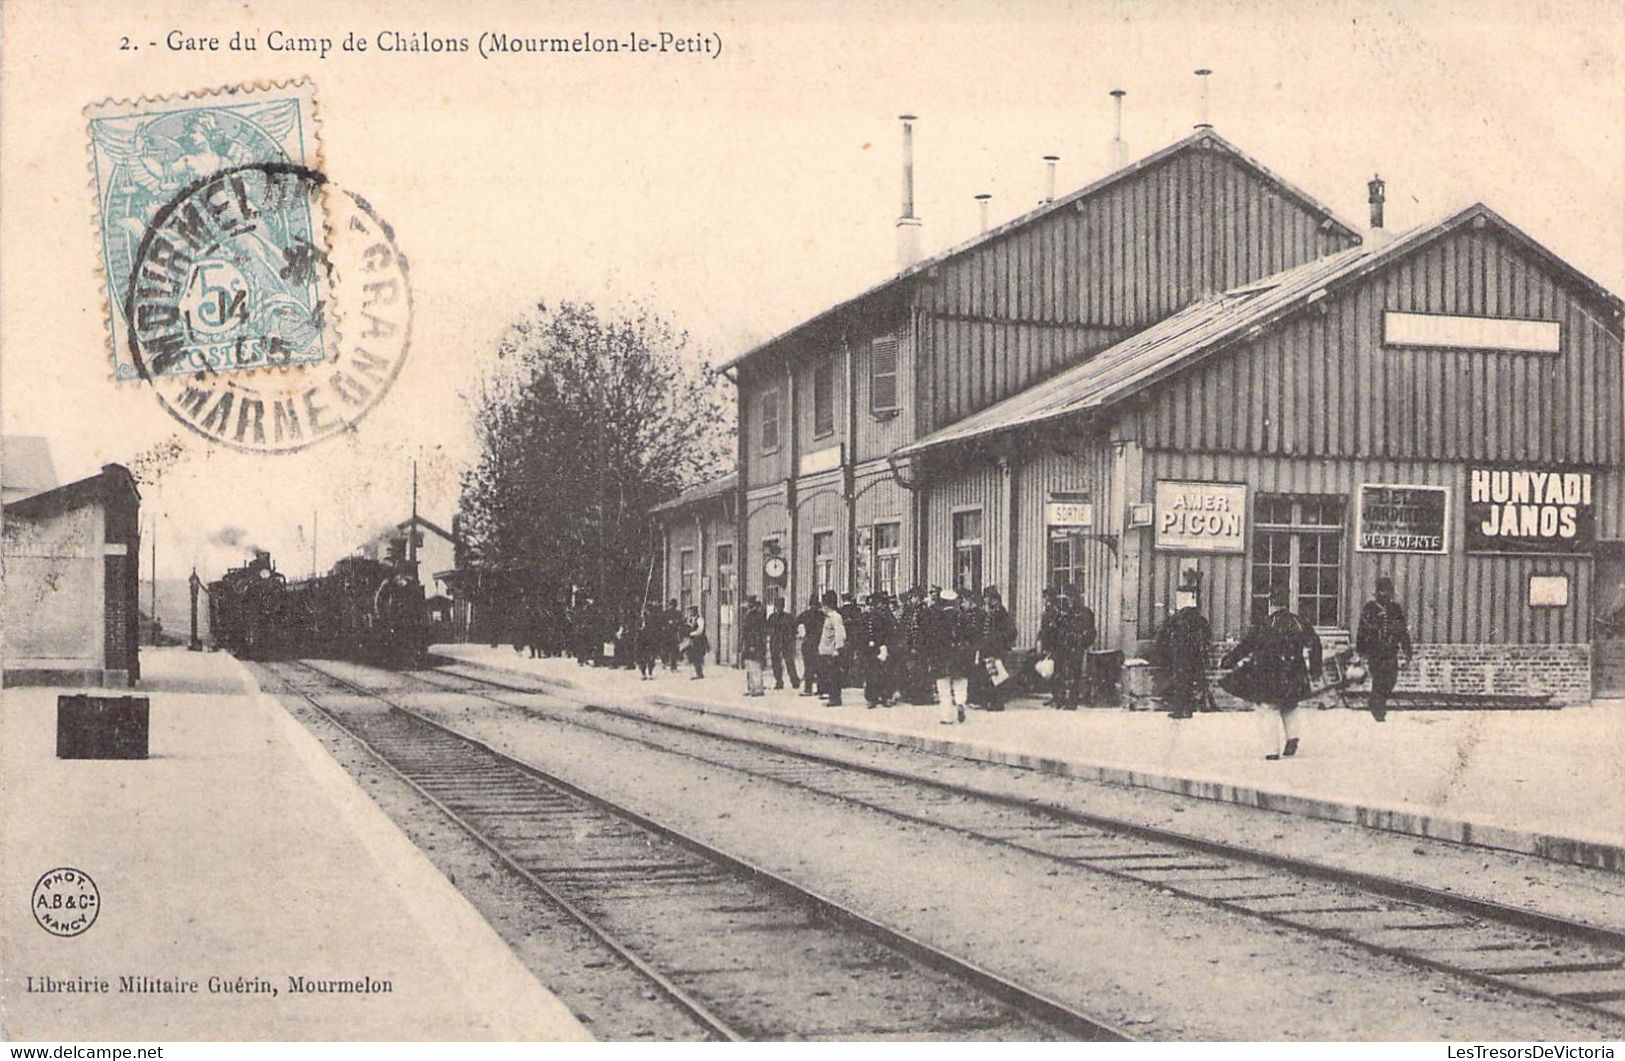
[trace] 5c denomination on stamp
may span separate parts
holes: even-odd
[[[406,262],[396,247],[393,231],[360,196],[340,190],[318,169],[313,87],[305,81],[89,107],[103,270],[106,276],[115,380],[145,380],[171,415],[210,441],[252,452],[290,452],[347,432],[387,393],[409,350],[411,301]]]
[[[313,85],[304,81],[168,98],[107,102],[87,108],[115,380],[137,380],[142,374],[129,355],[129,334],[136,324],[128,315],[124,296],[140,268],[139,249],[189,263],[180,300],[180,340],[147,367],[151,375],[180,375],[203,369],[225,372],[272,364],[317,363],[331,355],[321,321],[327,299],[326,277],[318,270],[288,269],[289,262],[310,258],[323,244],[322,201],[292,197],[279,202],[259,201],[264,213],[206,246],[203,239],[212,213],[233,205],[229,198],[192,198],[155,243],[152,230],[158,215],[186,193],[224,172],[264,164],[320,168]],[[223,197],[235,190],[242,205],[241,189],[217,188]]]

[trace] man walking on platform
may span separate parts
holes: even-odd
[[[776,689],[781,690],[785,688],[785,676],[787,672],[791,688],[799,687],[801,680],[796,663],[797,645],[795,620],[785,609],[783,598],[776,594],[769,601],[767,612],[767,622],[769,651]]]
[[[1236,670],[1225,682],[1225,689],[1244,699],[1272,705],[1280,716],[1278,750],[1265,756],[1270,761],[1293,757],[1299,748],[1297,720],[1299,702],[1310,694],[1310,674],[1322,671],[1324,653],[1318,636],[1308,623],[1288,609],[1288,590],[1278,586],[1270,592],[1268,618],[1248,630],[1236,647],[1225,656],[1222,665]]]
[[[941,725],[965,721],[969,676],[975,665],[976,648],[970,619],[962,610],[957,592],[945,588],[922,618],[923,648],[931,677],[935,680]]]
[[[801,641],[802,665],[802,696],[811,696],[821,689],[822,678],[819,669],[819,650],[824,614],[818,599],[816,595],[809,598],[808,607],[797,616],[798,629]]]
[[[1403,609],[1395,599],[1392,579],[1386,576],[1377,578],[1375,585],[1375,599],[1367,602],[1362,610],[1356,636],[1356,650],[1368,661],[1372,688],[1369,703],[1372,716],[1378,723],[1386,720],[1388,696],[1394,691],[1400,666],[1412,656],[1413,650]]]

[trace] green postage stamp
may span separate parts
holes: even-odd
[[[325,258],[322,196],[299,194],[293,173],[321,170],[313,85],[302,80],[171,97],[107,102],[87,108],[114,374],[116,381],[318,363],[331,357],[326,271],[314,265]],[[270,187],[279,171],[283,176],[281,193]]]

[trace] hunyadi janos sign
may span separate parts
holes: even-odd
[[[1465,548],[1469,553],[1513,553],[1580,554],[1591,552],[1596,534],[1592,473],[1561,470],[1471,466],[1468,470],[1468,485],[1465,512]]]
[[[1245,518],[1248,488],[1243,484],[1158,480],[1155,487],[1155,547],[1160,550],[1236,553],[1245,551]]]

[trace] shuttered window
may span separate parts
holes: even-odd
[[[871,411],[876,414],[896,412],[899,405],[898,370],[898,356],[899,344],[896,337],[882,337],[874,340],[871,345],[870,369],[871,373]]]
[[[813,436],[817,438],[833,433],[835,421],[833,374],[833,363],[827,360],[815,367],[813,381],[813,395],[814,417]]]
[[[766,454],[776,452],[780,445],[780,390],[776,387],[763,393],[760,400],[759,414],[760,418],[760,452]]]

